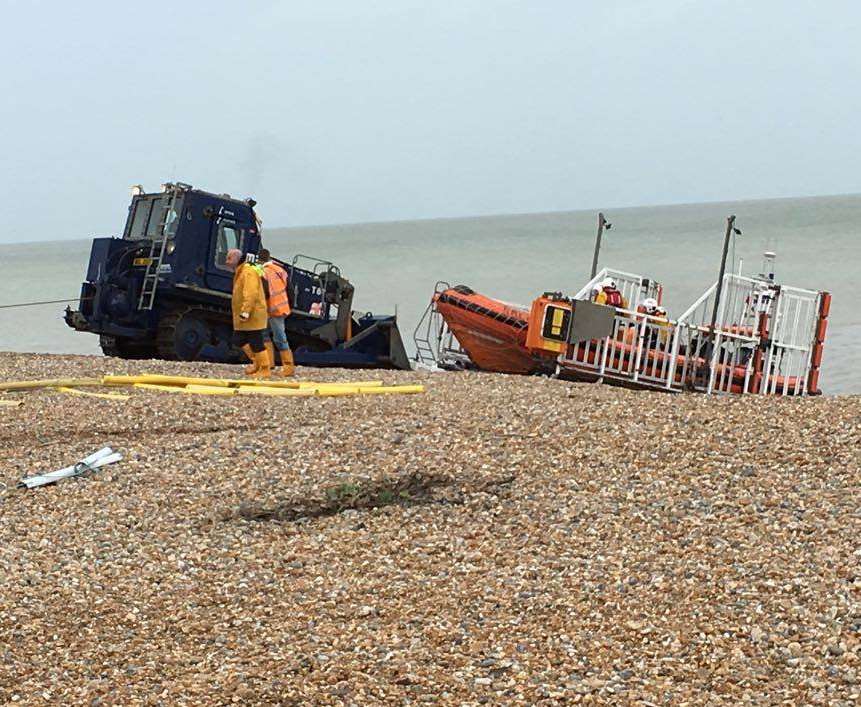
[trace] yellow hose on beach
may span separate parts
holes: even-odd
[[[363,395],[374,395],[397,394],[412,394],[423,393],[425,389],[423,385],[398,385],[394,386],[390,386],[377,388],[362,388],[358,391]]]
[[[133,383],[132,386],[137,389],[158,391],[163,392],[179,393],[188,394],[188,391],[182,386],[161,385],[152,383]]]
[[[141,384],[146,384],[166,386],[173,386],[198,385],[218,387],[229,387],[229,381],[224,379],[202,378],[153,374],[144,374],[142,375],[107,375],[102,378],[104,384],[110,386],[121,386]]]
[[[271,387],[260,385],[255,386],[242,386],[238,387],[237,392],[242,395],[264,395],[288,397],[312,397],[315,391],[311,389],[294,389]]]
[[[187,386],[173,385],[163,385],[152,383],[132,383],[133,388],[163,392],[190,394],[228,396],[235,394],[235,390],[231,388],[205,385],[191,385]]]
[[[333,397],[344,396],[359,395],[363,389],[358,387],[344,386],[320,386],[312,389],[315,396],[326,397]]]
[[[156,374],[144,374],[140,375],[106,375],[101,379],[105,385],[113,386],[132,385],[138,383],[147,384],[181,386],[192,385],[198,385],[216,387],[237,387],[260,386],[272,388],[316,388],[321,386],[378,387],[383,385],[382,381],[377,380],[354,382],[326,382],[300,381],[280,379],[227,379],[205,378]]]
[[[383,386],[383,382],[378,380],[374,381],[370,381],[354,382],[350,381],[336,382],[337,381],[329,382],[299,381],[299,388],[339,387],[370,388]]]
[[[237,392],[235,388],[222,387],[205,385],[188,384],[184,388],[184,390],[189,393],[194,393],[207,395],[230,396],[234,395]]]
[[[0,382],[0,391],[7,391],[26,390],[42,388],[74,387],[95,386],[102,386],[102,378],[84,378],[82,379],[54,379],[42,380],[20,381]]]
[[[242,386],[238,389],[238,393],[244,395],[269,395],[289,397],[329,397],[367,395],[396,394],[411,394],[424,392],[424,386],[418,385],[388,386],[390,387],[376,386],[364,387],[360,386],[327,384],[313,386],[309,385],[298,390],[289,390],[260,386]]]
[[[424,392],[424,385],[384,385],[381,380],[361,381],[340,381],[324,382],[271,379],[225,379],[155,374],[136,375],[107,375],[100,378],[36,380],[0,383],[0,391],[24,391],[45,388],[52,388],[64,393],[113,400],[127,400],[130,396],[119,393],[101,393],[78,390],[78,388],[99,386],[114,387],[124,386],[153,391],[205,395],[229,396],[238,393],[245,395],[271,395],[289,397],[327,397],[361,395],[409,394]],[[4,405],[9,406],[21,404],[17,401],[0,401]]]
[[[57,387],[56,390],[63,393],[79,396],[93,397],[98,398],[112,400],[128,400],[131,396],[119,393],[99,393],[67,387]]]

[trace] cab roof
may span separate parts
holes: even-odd
[[[212,198],[230,202],[248,207],[253,207],[249,201],[254,202],[254,199],[243,199],[231,196],[230,194],[209,192],[205,190],[195,188],[191,185],[181,182],[167,183],[163,186],[167,187],[159,192],[143,192],[139,196],[146,197],[159,196],[163,194],[168,193],[170,189],[175,187],[180,189],[184,193],[198,194]]]

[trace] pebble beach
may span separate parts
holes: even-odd
[[[861,697],[861,395],[778,400],[647,393],[543,378],[480,374],[298,368],[298,380],[423,383],[424,394],[321,398],[211,397],[132,389],[128,401],[81,397],[48,389],[0,394],[23,405],[0,410],[0,702],[39,705],[277,705],[852,704]],[[2,381],[142,373],[237,378],[238,367],[82,356],[0,354]],[[29,491],[14,488],[21,477],[67,466],[108,444],[125,458],[88,476]]]

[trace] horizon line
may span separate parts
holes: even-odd
[[[544,211],[528,211],[481,213],[449,216],[426,217],[320,223],[281,226],[261,227],[261,232],[272,231],[362,226],[386,225],[434,221],[472,220],[485,218],[529,216],[602,211],[602,207],[600,208],[553,209]],[[606,206],[603,210],[621,211],[635,209],[641,209],[760,202],[768,202],[861,196],[861,192],[845,192],[843,193],[816,194],[788,196],[719,200],[710,200],[691,202],[668,202],[653,204],[634,204],[622,206]],[[56,239],[36,239],[21,241],[11,241],[2,245],[24,245],[38,243],[66,243],[86,240],[101,236],[83,236],[74,238]]]

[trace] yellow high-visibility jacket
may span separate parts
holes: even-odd
[[[232,299],[233,329],[239,331],[253,331],[266,329],[268,324],[267,306],[261,276],[253,266],[247,263],[241,263],[234,272]],[[246,312],[250,315],[248,319],[244,320],[239,317],[242,312]]]

